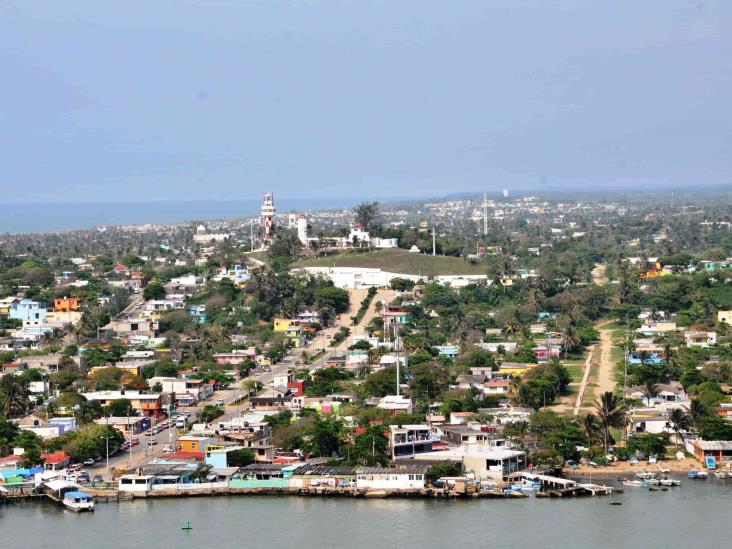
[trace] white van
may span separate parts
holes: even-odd
[[[177,419],[175,424],[176,428],[180,429],[184,429],[186,425],[186,419],[183,417],[181,417]]]

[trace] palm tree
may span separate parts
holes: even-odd
[[[650,403],[653,398],[659,394],[658,386],[653,382],[649,381],[644,384],[642,390],[642,394],[646,397],[647,403],[650,407]]]
[[[583,418],[582,426],[588,441],[588,447],[590,447],[602,440],[602,435],[603,433],[602,428],[598,419],[594,414],[589,413]]]
[[[5,375],[0,380],[0,410],[6,417],[22,416],[28,410],[30,393],[28,381],[20,377],[9,375]]]
[[[610,440],[610,427],[623,427],[626,419],[625,414],[626,409],[621,399],[616,396],[613,392],[607,391],[602,394],[599,400],[595,402],[595,407],[598,417],[603,429],[605,451],[607,452]]]
[[[684,409],[676,408],[671,411],[669,418],[669,423],[677,437],[677,445],[681,445],[683,438],[681,433],[689,428],[691,424],[691,420],[688,414],[684,412]]]
[[[702,401],[697,398],[692,398],[690,402],[689,411],[689,416],[691,423],[692,428],[696,431],[700,420],[709,414],[707,407]]]

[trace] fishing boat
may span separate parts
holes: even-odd
[[[680,486],[682,481],[678,480],[665,478],[660,480],[660,484],[663,486]]]
[[[94,504],[93,495],[85,492],[77,491],[70,492],[67,492],[64,496],[63,503],[66,508],[76,512],[90,512],[94,511]]]
[[[687,473],[688,478],[693,479],[697,479],[699,474],[698,471],[694,470],[692,470]]]
[[[720,479],[724,479],[728,478],[728,474],[726,472],[722,471],[715,471],[714,474],[715,477]]]
[[[661,483],[660,479],[654,477],[652,478],[647,479],[647,483],[650,485],[655,486],[662,484]]]
[[[652,472],[646,471],[642,471],[635,473],[635,475],[638,479],[644,480],[648,480],[656,478],[656,474]]]
[[[511,490],[521,491],[524,492],[528,492],[537,491],[541,489],[541,483],[536,483],[529,481],[523,481],[525,482],[513,483],[511,486]]]
[[[642,487],[647,486],[647,482],[646,481],[636,480],[628,480],[626,479],[622,481],[623,486]]]
[[[708,473],[705,471],[698,471],[697,474],[697,479],[702,480],[704,480],[708,478]]]

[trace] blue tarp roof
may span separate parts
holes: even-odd
[[[73,492],[68,492],[64,495],[76,498],[92,499],[90,498],[94,497],[91,494],[79,491],[71,491]]]
[[[19,476],[29,476],[33,475],[37,473],[43,472],[44,468],[40,467],[29,468],[9,470],[0,471],[0,475],[4,478]]]

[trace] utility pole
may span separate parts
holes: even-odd
[[[396,360],[396,396],[400,396],[400,367],[399,344],[399,325],[398,321],[394,323],[395,329],[395,338]]]
[[[433,225],[432,232],[432,255],[435,256],[436,256],[436,240],[435,229]]]
[[[250,220],[250,251],[253,252],[254,250],[254,244],[253,229],[254,219]]]
[[[484,193],[483,200],[483,234],[487,236],[488,228],[487,207],[487,198],[486,193]]]

